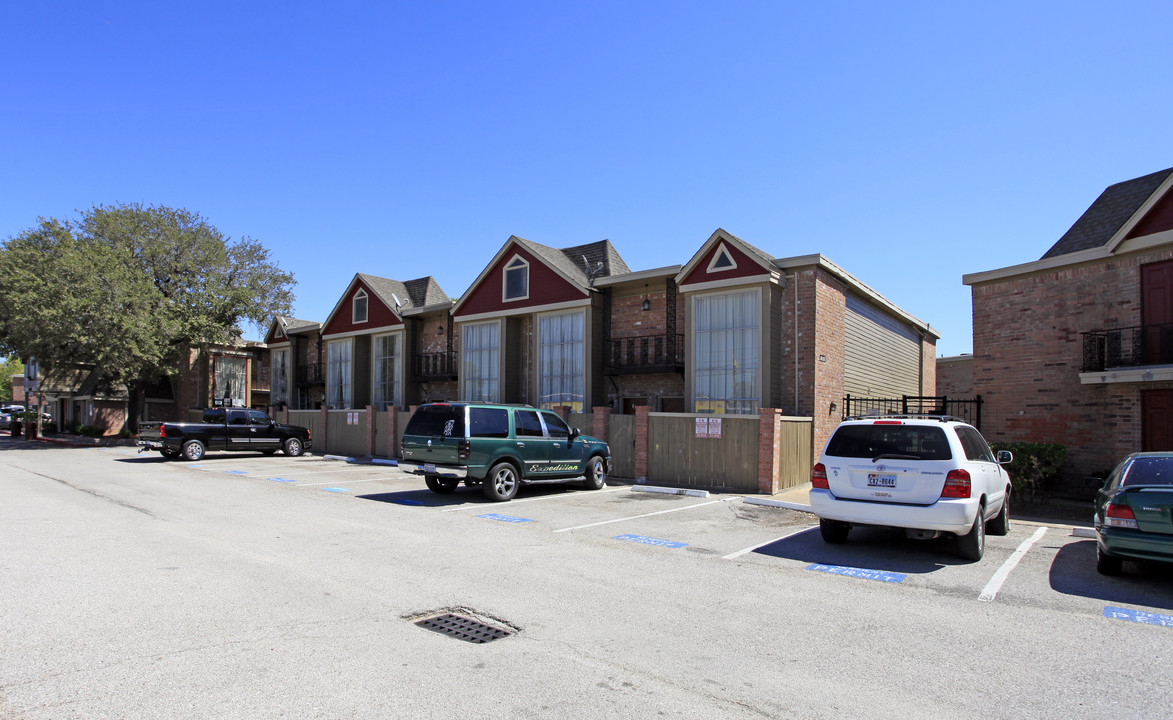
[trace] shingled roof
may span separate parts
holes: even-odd
[[[556,249],[515,236],[513,239],[566,277],[584,288],[590,288],[590,283],[583,262],[584,256],[591,270],[602,264],[602,270],[593,277],[600,277],[631,273],[629,268],[608,240],[562,249]]]
[[[379,297],[385,306],[397,312],[407,309],[418,308],[452,301],[431,276],[403,282],[360,273],[356,275]]]
[[[1040,259],[1045,259],[1099,247],[1105,246],[1173,172],[1172,168],[1109,186],[1061,238]]]

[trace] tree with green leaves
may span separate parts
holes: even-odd
[[[132,419],[142,413],[143,389],[159,376],[175,376],[181,371],[191,349],[234,342],[241,337],[244,321],[262,329],[274,315],[290,314],[294,276],[279,269],[261,243],[246,237],[233,242],[199,215],[183,209],[129,204],[93,207],[74,222],[46,219],[0,245],[0,353],[37,358],[45,380],[80,367],[96,369],[111,380],[125,384],[132,398]]]
[[[13,356],[14,357],[0,358],[0,401],[5,402],[11,402],[13,399],[13,390],[12,377],[15,375],[22,375],[24,372],[24,366],[19,357]]]

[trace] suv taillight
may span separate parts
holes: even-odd
[[[1138,529],[1138,525],[1133,511],[1130,506],[1110,503],[1106,506],[1105,515],[1105,524],[1110,527],[1133,529]]]
[[[471,454],[471,448],[470,441],[466,439],[458,441],[458,459],[463,460],[469,459]]]
[[[946,477],[945,483],[941,495],[942,498],[969,498],[971,495],[971,478],[969,473],[963,469],[955,469],[950,471]]]
[[[812,470],[811,483],[812,481],[812,488],[821,489],[829,489],[829,487],[825,465],[821,463],[817,463]]]
[[[161,424],[160,423],[159,433],[160,431],[160,435],[161,439],[166,437],[165,429],[165,425]]]

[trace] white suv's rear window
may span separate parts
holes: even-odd
[[[906,459],[933,460],[951,460],[952,456],[948,440],[943,428],[934,426],[912,425],[873,424],[869,425],[843,425],[838,428],[827,446],[826,455],[835,457],[866,458],[872,459],[882,456],[900,456]]]

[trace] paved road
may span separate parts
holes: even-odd
[[[1168,668],[1173,644],[1173,575],[1160,568],[1108,580],[1094,573],[1094,544],[1065,527],[1017,523],[1008,537],[993,538],[981,563],[961,563],[947,541],[914,542],[880,530],[856,532],[846,546],[825,546],[807,513],[750,505],[734,494],[699,498],[650,494],[615,485],[599,491],[562,487],[525,490],[512,503],[492,504],[473,488],[438,497],[396,469],[300,458],[215,453],[199,463],[171,462],[123,448],[66,449],[0,438],[0,718],[445,718],[449,717],[1020,718],[1165,717],[1173,698]],[[514,633],[479,646],[422,629],[414,621],[450,610]]]

